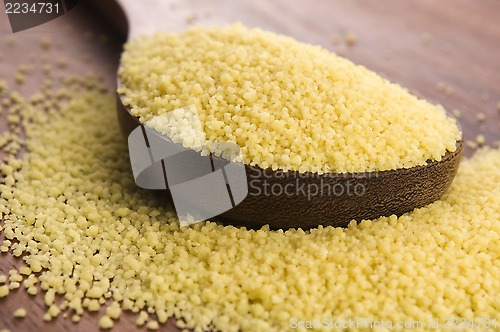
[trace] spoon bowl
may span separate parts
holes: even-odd
[[[264,169],[257,166],[244,165],[247,177],[247,183],[236,183],[232,185],[248,185],[248,193],[241,203],[212,219],[227,224],[256,228],[268,225],[272,229],[280,229],[297,228],[308,229],[320,226],[346,227],[352,220],[374,219],[383,216],[400,215],[431,203],[441,198],[451,184],[458,170],[463,150],[463,142],[458,140],[456,152],[446,152],[440,161],[428,161],[427,165],[386,171],[355,173],[331,173],[319,174],[310,172],[300,173],[296,171],[274,171],[270,168]],[[123,103],[122,96],[117,94],[118,117],[123,135],[127,138],[133,130],[141,125],[139,121]],[[212,156],[213,162],[223,164],[224,160],[220,157]]]

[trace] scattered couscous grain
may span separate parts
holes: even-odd
[[[152,320],[147,323],[146,328],[149,330],[156,330],[159,328],[159,324],[158,321],[157,321]]]
[[[442,82],[438,82],[436,85],[436,87],[437,91],[441,92],[445,92],[444,91],[446,87],[446,84]]]
[[[74,27],[71,24],[67,23],[63,28],[64,33],[67,34],[72,33],[74,31]]]
[[[16,39],[13,35],[9,35],[6,39],[6,42],[8,46],[14,46],[16,43]]]
[[[23,84],[24,84],[25,80],[25,75],[20,73],[17,73],[15,76],[15,82],[20,85]]]
[[[466,147],[470,148],[471,149],[477,149],[478,147],[478,145],[476,141],[471,140],[467,140],[465,143]]]
[[[199,15],[196,13],[192,13],[187,16],[186,16],[185,20],[186,24],[190,25],[194,23],[199,19]]]
[[[10,291],[9,287],[6,285],[0,285],[0,298],[6,297],[9,293]]]
[[[29,66],[22,64],[20,65],[19,65],[18,69],[18,73],[24,75],[30,72],[32,68]]]
[[[121,60],[120,77],[125,102],[142,123],[174,109],[194,105],[198,113],[208,142],[232,142],[240,146],[244,162],[266,168],[318,172],[357,172],[383,170],[424,165],[427,160],[439,160],[448,151],[456,151],[456,141],[461,139],[461,134],[454,119],[448,117],[442,107],[433,105],[416,97],[403,88],[386,80],[362,66],[358,66],[319,47],[299,43],[291,38],[237,24],[224,27],[194,27],[179,35],[160,33],[131,40],[126,46]]]
[[[0,80],[0,93],[1,93],[7,90],[8,86],[7,82],[4,80]]]
[[[140,311],[135,323],[136,323],[137,326],[143,326],[147,321],[149,317],[147,312],[143,310],[141,311]]]
[[[456,119],[457,117],[457,119],[461,117],[461,111],[457,109],[455,109],[452,111],[453,117],[454,115]]]
[[[66,69],[67,67],[67,60],[64,58],[59,58],[57,61],[57,66],[61,69]]]
[[[476,141],[479,146],[483,146],[485,143],[486,142],[485,137],[485,136],[481,134],[476,137]]]
[[[34,286],[30,286],[32,287],[27,288],[27,292],[28,294],[33,296],[38,294],[38,289]]]
[[[13,316],[16,318],[22,318],[26,317],[26,313],[27,314],[25,309],[23,308],[19,308],[14,311]]]
[[[356,44],[357,40],[357,35],[352,31],[348,31],[345,36],[345,41],[348,46],[354,46]]]
[[[52,65],[47,63],[48,64],[44,64],[42,68],[43,73],[48,76],[49,75],[51,74],[53,67],[52,69]]]
[[[486,119],[486,115],[483,113],[478,113],[476,116],[477,120],[480,122],[484,122]]]
[[[108,316],[106,315],[104,315],[100,317],[99,322],[99,327],[102,329],[110,329],[113,327],[114,323],[112,319]]]
[[[451,96],[454,94],[454,91],[452,87],[447,84],[442,82],[438,82],[436,85],[436,88],[438,92],[441,92],[450,97]]]
[[[50,37],[44,37],[40,42],[41,47],[45,50],[49,50],[50,49],[52,45],[52,41],[51,41]]]

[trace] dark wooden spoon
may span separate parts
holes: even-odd
[[[463,150],[462,141],[458,141],[456,152],[446,153],[440,161],[428,161],[427,165],[410,168],[376,172],[339,174],[329,173],[321,175],[313,173],[300,174],[292,171],[285,172],[245,165],[249,187],[249,193],[243,201],[230,210],[221,214],[213,219],[228,224],[257,228],[267,224],[273,229],[301,228],[308,229],[320,225],[345,226],[353,220],[372,219],[382,216],[399,215],[429,204],[441,198],[452,182],[458,170]],[[134,117],[118,95],[117,100],[118,117],[123,134],[128,137],[131,132],[140,125],[138,119]],[[155,19],[128,15],[128,37],[144,32],[152,32],[157,25]],[[135,0],[117,0],[117,4],[130,13],[134,13]],[[160,23],[160,28],[177,31],[186,22],[176,22]],[[213,156],[214,161],[224,163],[222,159]],[[272,191],[272,188],[279,188],[281,192]],[[285,193],[284,188],[293,188]]]

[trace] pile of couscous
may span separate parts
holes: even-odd
[[[448,151],[454,152],[461,134],[454,120],[446,116],[443,108],[419,99],[403,88],[384,79],[377,74],[319,47],[303,44],[291,38],[236,24],[222,27],[194,27],[179,35],[160,32],[152,36],[142,36],[127,43],[121,61],[119,74],[122,86],[119,90],[132,113],[143,122],[176,109],[193,106],[198,110],[207,142],[231,142],[240,146],[244,163],[265,168],[318,172],[354,172],[379,171],[425,165],[428,160],[439,160]]]
[[[7,90],[2,96],[10,100],[5,111],[11,125],[9,144],[27,147],[24,157],[16,158],[13,154],[1,163],[0,208],[4,221],[1,227],[6,239],[0,248],[4,255],[22,256],[23,266],[0,278],[0,297],[6,296],[14,289],[22,287],[30,294],[43,293],[47,311],[44,319],[48,321],[61,314],[68,314],[76,324],[85,311],[96,311],[106,306],[98,322],[102,328],[111,328],[123,311],[137,312],[137,325],[155,329],[170,316],[176,316],[179,326],[203,330],[240,331],[286,331],[325,319],[328,324],[359,318],[372,322],[440,321],[442,328],[445,318],[477,319],[488,320],[491,328],[500,321],[500,150],[482,150],[472,159],[464,162],[452,187],[442,200],[399,217],[394,216],[352,224],[347,228],[320,227],[306,232],[296,228],[285,231],[250,230],[206,222],[181,229],[173,212],[164,206],[163,199],[136,187],[129,169],[126,142],[121,135],[115,116],[113,97],[101,92],[96,83],[74,81],[52,97],[38,95],[27,101]],[[15,128],[23,127],[26,134],[25,140]]]

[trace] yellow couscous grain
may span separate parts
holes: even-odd
[[[138,316],[136,320],[136,325],[139,326],[143,326],[147,321],[149,317],[147,312],[143,310],[144,311],[140,311]]]
[[[445,95],[450,96],[452,96],[454,93],[454,91],[452,87],[450,86],[446,86],[444,91]]]
[[[357,40],[357,35],[352,31],[350,31],[346,33],[345,38],[346,44],[349,46],[354,46],[356,44]]]
[[[13,316],[16,318],[22,318],[26,317],[27,311],[26,313],[26,309],[22,308],[19,308],[14,311]]]
[[[121,314],[121,308],[119,303],[117,302],[113,302],[106,310],[106,315],[115,320],[119,318]]]
[[[40,42],[41,47],[45,50],[49,50],[51,48],[52,44],[52,42],[50,38],[48,37],[44,37]]]
[[[110,36],[106,34],[101,34],[98,38],[100,44],[105,45],[109,44]]]
[[[461,134],[454,120],[447,117],[443,108],[419,99],[403,88],[386,80],[362,66],[358,66],[319,47],[299,43],[291,38],[236,24],[223,27],[194,27],[179,35],[163,33],[133,39],[125,46],[119,74],[122,86],[119,90],[133,114],[143,122],[175,109],[193,105],[198,112],[208,142],[232,142],[240,146],[244,162],[266,168],[319,172],[357,172],[383,170],[424,165],[427,160],[439,160],[448,151],[454,151]]]
[[[53,318],[58,316],[60,312],[60,309],[55,305],[51,305],[47,311],[48,314]]]
[[[1,285],[0,288],[0,298],[6,297],[9,294],[10,290],[8,286],[6,285]]]
[[[471,149],[477,149],[478,147],[478,145],[476,141],[471,140],[467,140],[465,143],[466,146]]]
[[[10,290],[18,289],[19,288],[21,284],[18,282],[10,282],[8,286]]]
[[[156,321],[150,321],[146,324],[146,328],[149,330],[157,330],[159,327],[159,323]]]
[[[8,86],[7,82],[4,80],[0,80],[0,93],[5,92],[3,91],[7,90]]]
[[[37,294],[38,294],[38,289],[36,287],[32,286],[28,288],[27,287],[27,292],[29,295],[33,295],[33,296]]]
[[[23,84],[24,84],[25,80],[25,75],[21,73],[17,73],[15,77],[15,82],[20,85]]]
[[[66,59],[64,58],[59,58],[57,61],[57,66],[61,69],[66,69],[68,64]]]
[[[477,136],[476,139],[477,144],[481,146],[485,144],[486,140],[484,135],[481,134]]]
[[[99,320],[99,327],[102,329],[110,329],[113,327],[114,323],[112,319],[108,316],[107,315],[103,315]]]
[[[16,43],[16,39],[13,35],[9,35],[6,39],[6,42],[8,46],[14,46]]]
[[[442,92],[444,92],[447,86],[446,84],[442,82],[438,82],[436,85],[436,87],[437,91]]]

